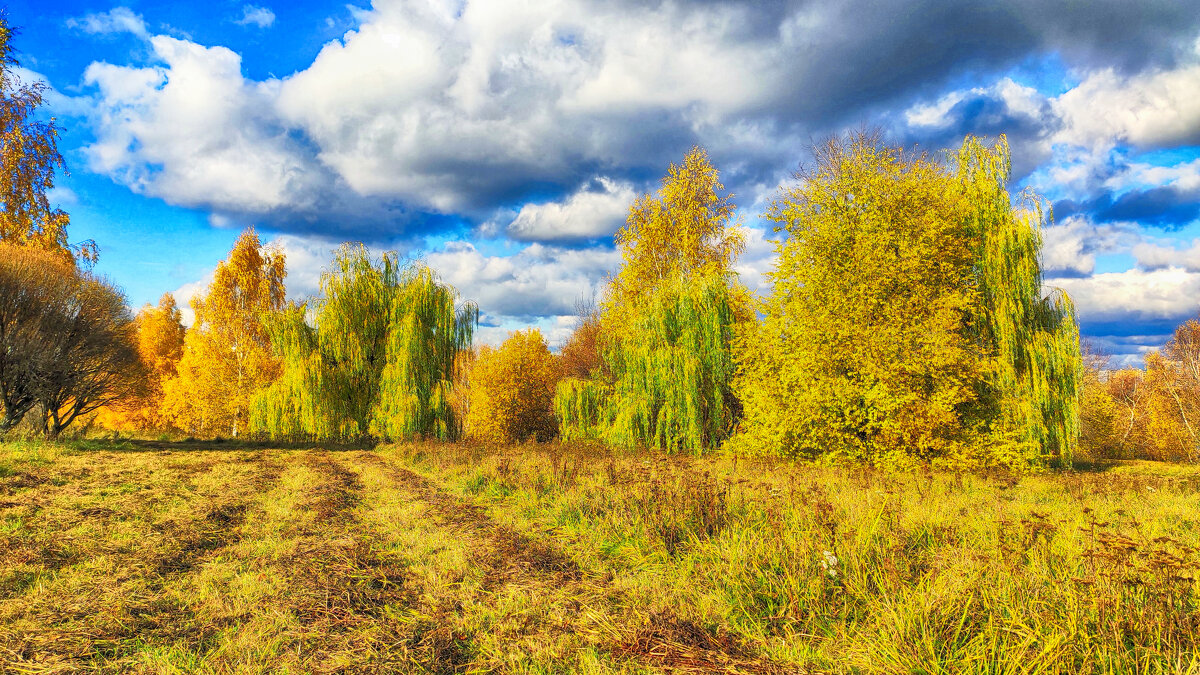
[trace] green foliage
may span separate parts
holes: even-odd
[[[735,207],[703,150],[695,147],[680,166],[672,164],[656,196],[645,195],[631,207],[626,226],[615,236],[625,264],[609,285],[598,323],[603,366],[590,369],[592,383],[570,378],[556,391],[555,406],[563,438],[599,438],[618,446],[658,448],[670,452],[698,452],[714,448],[730,434],[739,410],[731,389],[734,367],[730,346],[734,325],[751,316],[746,290],[737,281],[731,264],[744,247],[742,232],[731,225]]]
[[[600,439],[602,430],[601,417],[604,412],[609,388],[602,382],[597,380],[573,378],[565,378],[557,384],[553,403],[555,415],[559,421],[559,432],[561,440]]]
[[[1040,252],[1042,243],[1040,230],[1046,220],[1038,200],[1029,194],[1022,195],[1021,208],[1015,210],[1006,185],[1010,171],[1010,152],[1004,136],[989,149],[977,138],[967,137],[957,159],[958,176],[970,211],[969,217],[979,239],[975,267],[980,302],[971,326],[975,337],[995,359],[980,400],[997,418],[993,437],[1000,437],[990,450],[994,459],[1013,466],[1040,465],[1052,460],[1069,466],[1079,435],[1079,389],[1083,375],[1077,322],[1070,297],[1058,290],[1043,298]]]
[[[376,264],[362,245],[343,245],[321,278],[322,297],[314,302],[315,329],[306,322],[307,306],[293,306],[268,321],[273,347],[282,360],[282,376],[255,398],[251,428],[275,437],[303,436],[342,438],[374,433],[394,438],[432,436],[443,439],[458,437],[460,424],[447,404],[456,355],[470,346],[477,311],[472,304],[455,311],[456,293],[421,265],[402,266],[395,254],[384,254]]]
[[[433,437],[445,441],[461,436],[462,424],[454,408],[452,394],[456,363],[461,352],[471,347],[474,328],[478,321],[478,307],[469,303],[456,310],[457,293],[454,289],[439,282],[432,270],[424,266],[415,266],[404,271],[397,296],[391,306],[387,339],[387,359],[380,378],[380,401],[372,429],[389,438]]]

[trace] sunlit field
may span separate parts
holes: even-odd
[[[862,467],[614,454],[595,445],[388,445],[373,449],[127,441],[64,444],[11,443],[0,446],[0,670],[7,672],[747,672],[1197,672],[1200,472],[1190,467],[1133,461],[1036,476],[888,473]]]

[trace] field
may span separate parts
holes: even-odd
[[[613,454],[596,446],[399,445],[365,449],[326,447],[290,448],[132,441],[110,443],[0,444],[0,672],[747,672],[1200,672],[1197,565],[1200,560],[1200,470],[1135,462],[1029,477],[880,472],[871,468]]]

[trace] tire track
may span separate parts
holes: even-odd
[[[610,579],[585,570],[552,543],[517,531],[494,520],[483,507],[455,496],[413,471],[393,464],[374,454],[364,453],[362,460],[379,466],[408,493],[428,506],[442,524],[478,545],[472,547],[472,562],[484,572],[484,593],[509,584],[565,590],[572,600],[575,617],[582,624],[577,632],[594,637],[593,645],[612,654],[671,672],[692,673],[738,673],[771,674],[797,671],[757,657],[728,633],[715,634],[670,612],[653,613],[647,625],[630,627],[628,612],[633,603],[621,591],[613,587]],[[598,610],[604,620],[594,618]]]

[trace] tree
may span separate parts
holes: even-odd
[[[96,245],[90,241],[73,246],[68,243],[67,234],[69,216],[60,209],[51,207],[47,193],[54,185],[55,171],[63,167],[63,159],[57,148],[59,129],[52,117],[49,121],[39,120],[38,113],[44,104],[45,84],[41,82],[29,84],[21,82],[12,69],[18,65],[11,42],[17,31],[8,24],[6,17],[0,14],[0,241],[40,248],[51,252],[66,260],[75,259],[88,263],[95,260],[97,253]]]
[[[626,226],[615,237],[623,258],[623,267],[610,282],[596,329],[602,360],[601,368],[588,368],[587,379],[567,378],[558,385],[554,404],[563,438],[598,436],[614,444],[693,452],[714,448],[731,432],[739,407],[731,389],[733,370],[730,344],[736,324],[753,318],[747,292],[737,281],[731,265],[744,246],[741,232],[731,222],[735,210],[704,150],[695,147],[680,166],[672,164],[657,196],[643,196],[631,207]]]
[[[292,306],[271,316],[266,328],[282,365],[280,378],[254,397],[251,420],[252,428],[279,437],[300,435],[328,438],[358,437],[371,433],[396,437],[430,435],[442,438],[456,437],[461,418],[455,409],[454,379],[463,352],[469,349],[477,311],[469,304],[456,311],[456,292],[437,281],[429,270],[420,264],[402,265],[395,253],[384,253],[376,263],[364,246],[347,244],[340,248],[321,280],[322,295],[311,303],[315,327],[305,321],[310,309],[304,305]]]
[[[761,325],[747,329],[739,341],[740,372],[736,386],[746,413],[738,450],[786,454],[840,454],[860,458],[907,461],[912,457],[1027,467],[1055,459],[1069,462],[1078,432],[1079,345],[1070,299],[1058,294],[1043,299],[1039,258],[1042,215],[1036,208],[1014,209],[1007,189],[1008,149],[1002,137],[991,149],[969,137],[952,165],[884,146],[868,133],[825,144],[797,187],[781,192],[770,213],[787,235],[777,246],[779,257]]]
[[[103,427],[115,430],[133,430],[140,431],[164,429],[171,425],[162,413],[165,383],[178,375],[178,365],[183,353],[186,330],[182,324],[182,315],[172,294],[166,293],[160,299],[157,306],[145,305],[134,319],[137,353],[147,376],[138,390],[126,398],[106,407],[100,411],[97,420]]]
[[[588,301],[576,301],[576,323],[569,338],[560,350],[559,366],[562,378],[588,379],[602,366],[601,343],[601,334],[602,330],[600,310],[594,300]]]
[[[558,367],[539,329],[513,332],[499,348],[482,347],[473,367],[470,382],[470,405],[467,420],[469,435],[478,439],[498,443],[510,443],[532,439],[545,442],[556,434],[556,425],[551,403],[558,378]]]
[[[263,247],[252,227],[241,234],[227,259],[219,263],[205,295],[192,300],[195,319],[193,326],[187,331],[177,375],[164,385],[164,409],[169,418],[181,428],[192,432],[214,434],[228,430],[234,437],[247,426],[251,398],[256,391],[269,385],[279,374],[279,362],[273,354],[264,321],[265,315],[283,309],[285,294],[285,257],[281,251]]]
[[[770,277],[774,284],[761,325],[746,327],[739,344],[741,371],[734,387],[744,402],[746,432],[735,443],[740,452],[772,452],[787,455],[839,454],[859,458],[914,455],[927,457],[963,451],[974,439],[971,424],[958,413],[977,397],[972,385],[982,377],[982,366],[963,327],[976,296],[971,284],[974,237],[964,218],[964,206],[952,174],[929,158],[884,147],[872,136],[860,135],[828,143],[818,151],[816,166],[800,176],[800,186],[781,192],[768,214],[788,236],[777,243],[778,262]]]
[[[142,376],[133,341],[133,324],[122,294],[105,281],[75,267],[55,253],[28,247],[0,243],[0,394],[5,414],[0,419],[0,433],[18,424],[35,405],[40,408],[39,430],[53,439],[77,419],[127,394]]]

